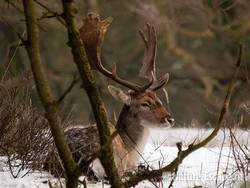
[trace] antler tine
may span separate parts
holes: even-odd
[[[153,82],[153,79],[148,83],[143,86],[140,86],[132,83],[126,80],[120,78],[117,74],[116,69],[117,71],[116,64],[114,64],[112,71],[113,72],[108,71],[101,63],[101,61],[97,61],[99,62],[98,65],[97,69],[100,71],[98,72],[100,72],[106,76],[110,78],[114,81],[126,87],[135,91],[142,92],[140,91],[145,91],[147,89],[152,86]]]
[[[101,49],[103,40],[108,27],[113,19],[109,18],[103,20],[102,21],[98,15],[90,14],[86,15],[88,16],[82,21],[84,21],[84,25],[80,28],[81,36],[82,39],[85,46],[86,52],[92,68],[96,70],[115,81],[116,82],[126,87],[135,91],[143,91],[150,87],[153,83],[152,79],[148,84],[147,84],[143,86],[140,86],[123,79],[118,76],[116,70],[116,66],[114,65],[112,72],[111,72],[104,67],[101,60]]]
[[[117,71],[116,64],[114,64],[112,71],[113,72],[111,72],[104,67],[101,62],[99,54],[98,56],[96,65],[96,69],[101,73],[107,77],[111,78],[114,81],[126,87],[135,91],[140,91],[144,90],[143,86],[140,86],[132,83],[126,80],[120,78],[117,74],[116,69]],[[150,87],[152,84],[149,86]]]
[[[147,46],[147,43],[148,41],[146,37],[144,32],[141,30],[139,30],[139,33],[144,42],[145,46]]]
[[[167,83],[169,79],[169,73],[166,73],[158,79],[154,81],[154,82],[150,87],[151,90],[155,91],[159,89]]]

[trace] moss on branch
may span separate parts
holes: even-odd
[[[85,90],[90,101],[92,108],[96,121],[99,134],[101,147],[105,146],[105,148],[101,153],[100,159],[112,187],[116,187],[118,188],[123,187],[123,183],[122,183],[115,165],[114,161],[112,145],[109,142],[111,136],[109,131],[107,114],[103,103],[100,97],[100,95],[96,86],[94,78],[89,61],[82,42],[79,31],[76,25],[74,16],[77,12],[73,1],[66,0],[62,0],[63,6],[63,16],[65,20],[68,33],[69,43],[69,47],[70,45],[72,51],[73,57],[80,74],[82,82],[82,86]]]

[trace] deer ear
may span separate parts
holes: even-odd
[[[132,104],[131,103],[131,96],[127,93],[122,90],[121,89],[111,85],[109,85],[108,88],[110,94],[116,99],[123,102],[124,103],[128,105]]]

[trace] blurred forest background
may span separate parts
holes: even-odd
[[[245,46],[243,62],[230,107],[231,113],[235,113],[242,118],[242,127],[250,127],[250,118],[244,109],[250,105],[250,6],[250,0],[174,0],[157,1],[149,0],[129,0],[125,1],[109,0],[77,0],[78,14],[78,20],[79,28],[82,24],[82,19],[89,12],[95,12],[104,17],[113,16],[113,22],[108,31],[104,42],[103,53],[103,59],[107,67],[111,68],[115,62],[120,76],[131,81],[144,82],[137,76],[143,55],[144,45],[138,33],[138,29],[143,29],[146,23],[152,24],[157,28],[158,50],[156,62],[156,69],[159,76],[165,72],[170,72],[170,80],[166,88],[169,94],[169,107],[176,121],[176,126],[199,126],[203,127],[212,126],[217,119],[222,105],[228,82],[232,74],[238,51],[238,45],[241,41]],[[42,110],[32,79],[29,61],[24,47],[15,47],[20,42],[17,33],[26,36],[24,17],[20,0],[6,0],[0,2],[0,60],[1,89],[8,87],[14,88],[21,85],[28,87],[31,93],[31,105],[39,110]],[[70,50],[67,44],[67,35],[65,27],[55,18],[47,18],[51,15],[62,12],[61,2],[54,0],[36,0],[36,10],[40,12],[39,25],[41,33],[41,53],[54,94],[59,97],[70,84],[76,71]],[[78,83],[63,102],[62,114],[66,117],[70,117],[77,124],[82,124],[93,120],[92,114],[88,100],[85,94]],[[114,111],[118,115],[122,104],[110,97],[107,90],[107,86],[111,81],[99,74],[95,73],[99,88],[111,118]],[[159,95],[163,97],[163,93],[159,90]]]

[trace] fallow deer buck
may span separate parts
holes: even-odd
[[[112,72],[108,71],[103,65],[100,57],[103,38],[108,27],[111,22],[110,18],[101,21],[99,17],[92,14],[88,14],[87,18],[84,19],[84,24],[80,29],[81,37],[84,43],[88,58],[93,69],[98,71],[109,78],[123,86],[129,88],[129,91],[124,91],[114,86],[108,86],[108,89],[111,95],[116,99],[122,102],[124,105],[118,119],[116,126],[110,125],[111,132],[117,130],[118,134],[112,141],[114,152],[114,159],[120,175],[127,171],[134,170],[140,158],[140,154],[143,150],[149,134],[149,129],[153,128],[168,127],[172,125],[174,121],[170,114],[163,105],[161,101],[157,96],[155,92],[163,86],[168,81],[169,75],[165,73],[160,79],[156,79],[155,72],[156,38],[155,28],[147,23],[146,34],[141,30],[140,33],[145,45],[144,55],[140,72],[140,76],[148,79],[150,82],[143,86],[139,86],[121,78],[117,75],[115,66]],[[71,149],[76,161],[82,162],[96,153],[100,148],[97,127],[94,125],[88,127],[84,126],[73,127],[65,129],[65,133]],[[89,171],[83,172],[88,175],[90,172],[94,172],[96,176],[101,177],[105,175],[101,165],[98,159],[95,159],[89,167]]]

